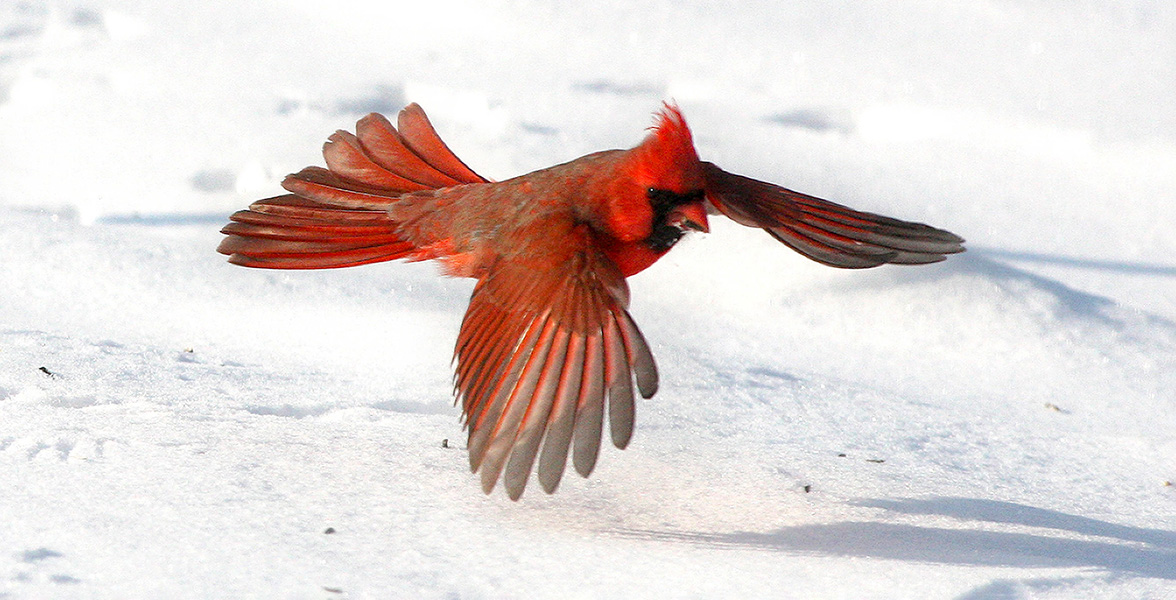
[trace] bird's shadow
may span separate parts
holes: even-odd
[[[968,249],[991,258],[1023,263],[1048,264],[1077,269],[1113,272],[1130,275],[1176,277],[1176,265],[1170,264],[1136,261],[1113,260],[1014,250],[980,246],[975,246]]]
[[[951,565],[1028,568],[1095,568],[1117,575],[1176,580],[1176,531],[1127,526],[1010,502],[971,498],[943,497],[928,499],[872,499],[853,502],[857,506],[879,508],[898,514],[945,516],[960,520],[960,527],[924,526],[890,522],[860,521],[799,525],[763,532],[712,533],[662,530],[618,530],[619,535],[716,547],[764,549],[792,553],[896,560]],[[1075,534],[1089,539],[1079,539],[1072,535],[1051,535],[1051,531],[993,531],[993,524],[1010,525]]]

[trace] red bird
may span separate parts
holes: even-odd
[[[758,228],[807,257],[838,268],[867,268],[887,263],[919,264],[936,262],[963,250],[963,239],[944,230],[859,211],[725,171],[698,158],[690,132],[678,107],[666,105],[646,138],[633,149],[603,151],[497,183],[472,172],[440,139],[422,109],[413,103],[399,113],[397,127],[377,113],[359,120],[354,134],[338,130],[323,147],[327,168],[309,167],[286,178],[282,185],[290,194],[262,200],[232,215],[219,249],[234,264],[259,268],[308,269],[344,267],[397,259],[441,261],[445,274],[478,279],[457,339],[455,393],[463,408],[471,469],[481,472],[482,489],[489,494],[502,474],[510,498],[519,499],[537,459],[538,480],[548,494],[558,487],[570,451],[576,471],[586,478],[593,470],[601,443],[606,405],[612,442],[622,450],[628,444],[634,427],[634,389],[648,399],[658,390],[658,372],[648,345],[628,312],[629,292],[625,279],[657,262],[688,231],[708,232],[707,213],[720,213],[744,225]]]

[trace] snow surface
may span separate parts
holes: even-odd
[[[0,0],[0,598],[957,598],[1176,598],[1176,226],[1176,6],[1166,0],[864,0],[595,2],[434,0],[420,3],[284,1]],[[673,98],[687,114],[702,156],[731,169],[864,209],[942,226],[969,238],[969,252],[936,266],[845,272],[807,262],[759,232],[720,222],[632,280],[633,314],[654,347],[664,382],[657,397],[639,404],[637,434],[626,452],[607,449],[592,479],[568,478],[554,497],[532,488],[519,503],[481,493],[468,470],[457,410],[451,404],[449,358],[471,282],[439,278],[433,265],[388,264],[310,274],[233,268],[214,252],[227,213],[277,191],[281,175],[320,161],[321,142],[365,113],[420,102],[457,154],[486,176],[503,178],[601,149],[636,144],[662,100]]]

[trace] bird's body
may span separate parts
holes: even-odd
[[[707,211],[722,213],[742,224],[758,227],[810,258],[838,267],[861,268],[890,262],[912,264],[941,261],[945,254],[962,251],[962,239],[942,230],[862,212],[730,173],[699,160],[683,117],[675,107],[666,106],[651,134],[633,150],[608,150],[500,182],[486,180],[467,167],[441,142],[421,108],[412,104],[400,113],[397,128],[378,114],[359,121],[355,135],[337,131],[323,148],[328,169],[309,167],[282,183],[291,194],[262,200],[233,215],[219,250],[243,266],[292,269],[344,267],[396,259],[441,261],[445,274],[478,279],[455,349],[457,392],[469,432],[470,462],[488,493],[502,475],[511,499],[519,498],[536,463],[540,482],[549,494],[559,485],[569,453],[578,472],[587,477],[596,463],[606,410],[613,444],[625,448],[634,428],[634,390],[648,399],[657,391],[657,370],[648,346],[629,314],[626,278],[652,265],[689,230],[708,231]]]

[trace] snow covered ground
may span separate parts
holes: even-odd
[[[1176,6],[1165,0],[969,0],[799,0],[600,2],[434,0],[424,3],[278,1],[0,0],[0,598],[954,598],[1176,598],[1176,198]],[[519,503],[481,493],[467,466],[457,409],[451,405],[449,357],[471,282],[441,279],[432,265],[387,264],[309,274],[233,268],[214,252],[226,214],[279,189],[281,175],[315,163],[326,135],[365,114],[419,101],[457,154],[486,176],[501,178],[640,139],[662,99],[682,105],[704,160],[856,207],[941,226],[969,238],[969,253],[929,267],[842,272],[808,262],[759,232],[720,222],[632,280],[634,316],[653,345],[664,383],[657,397],[639,404],[635,440],[624,453],[608,448],[591,480],[569,477],[553,497],[532,488]]]

